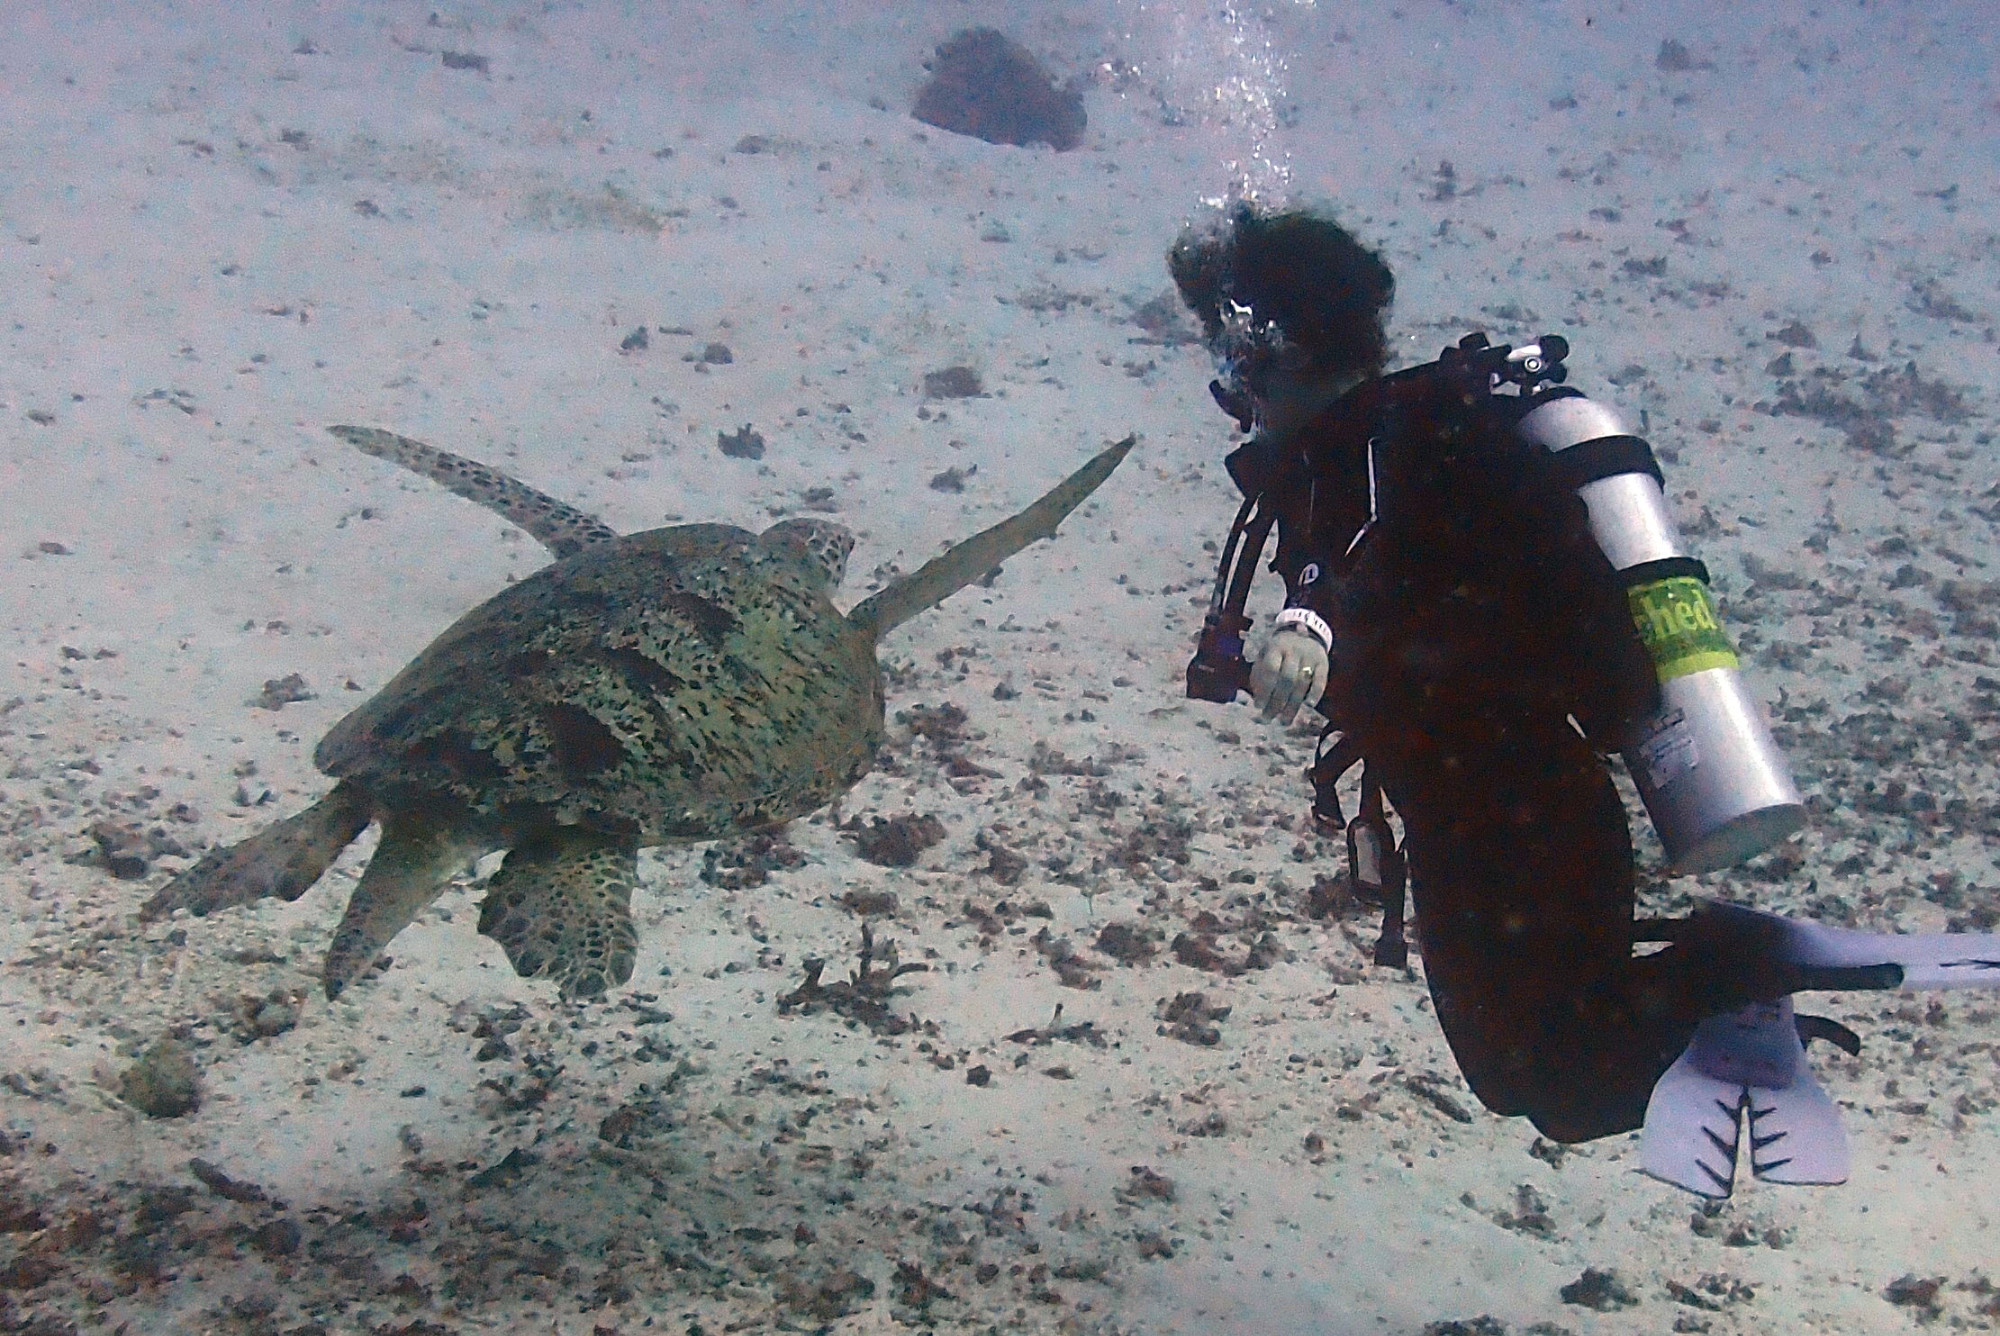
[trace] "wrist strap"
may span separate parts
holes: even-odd
[[[1324,649],[1330,651],[1334,640],[1332,629],[1320,615],[1307,608],[1294,607],[1285,609],[1274,618],[1273,626],[1274,632],[1294,627],[1303,630],[1316,638]]]

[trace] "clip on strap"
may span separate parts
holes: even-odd
[[[1409,948],[1405,933],[1407,865],[1385,816],[1381,788],[1363,769],[1361,808],[1347,829],[1350,886],[1357,900],[1381,905],[1381,927],[1373,955],[1375,965],[1406,969]]]

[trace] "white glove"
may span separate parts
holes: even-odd
[[[1317,704],[1325,688],[1330,668],[1331,631],[1320,617],[1306,609],[1288,609],[1279,615],[1272,634],[1251,670],[1250,691],[1261,718],[1290,725],[1304,706]]]

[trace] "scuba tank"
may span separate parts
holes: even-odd
[[[1767,850],[1805,825],[1806,811],[1784,758],[1743,681],[1738,658],[1719,620],[1705,565],[1685,555],[1666,501],[1659,467],[1647,442],[1628,432],[1613,411],[1571,389],[1546,390],[1516,424],[1522,437],[1551,451],[1563,476],[1586,504],[1591,532],[1626,584],[1631,610],[1659,677],[1662,705],[1623,756],[1672,865],[1681,872],[1705,872],[1733,866]]]
[[[1585,503],[1593,536],[1627,586],[1629,604],[1660,681],[1662,706],[1623,756],[1672,865],[1687,873],[1731,867],[1767,850],[1805,825],[1805,810],[1787,764],[1742,679],[1739,661],[1717,613],[1705,565],[1684,554],[1650,445],[1628,432],[1613,410],[1563,386],[1568,344],[1554,334],[1519,349],[1490,343],[1475,333],[1436,361],[1377,381],[1392,406],[1402,393],[1425,397],[1446,377],[1493,392],[1504,382],[1520,388],[1524,410],[1514,421],[1519,437],[1552,453],[1560,474]],[[1306,461],[1288,456],[1248,493],[1225,546],[1203,631],[1187,676],[1189,697],[1226,703],[1247,686],[1249,665],[1242,659],[1248,588],[1275,517],[1273,500]],[[1315,773],[1316,786],[1328,791],[1339,775]]]

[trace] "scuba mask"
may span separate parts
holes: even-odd
[[[1285,382],[1298,380],[1310,372],[1311,357],[1305,348],[1289,340],[1275,320],[1260,318],[1253,307],[1227,299],[1222,312],[1220,333],[1209,342],[1218,373],[1208,386],[1213,399],[1246,433],[1254,429],[1263,416],[1262,407],[1284,392]]]

